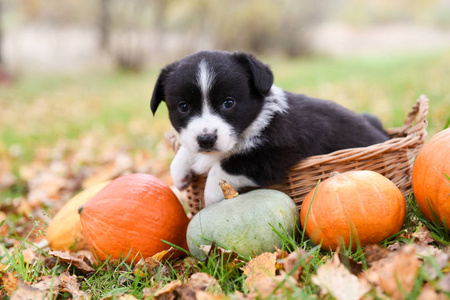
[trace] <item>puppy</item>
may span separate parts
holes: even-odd
[[[172,177],[177,188],[182,190],[188,187],[193,173],[200,174],[208,174],[204,194],[206,206],[224,199],[218,183],[223,178],[238,190],[248,187],[264,187],[278,182],[285,178],[290,168],[306,157],[323,154],[347,148],[362,147],[386,141],[388,137],[377,118],[369,115],[360,115],[346,109],[333,102],[311,98],[304,95],[289,93],[272,84],[274,79],[270,68],[250,54],[237,52],[233,53],[217,51],[209,52],[203,51],[187,57],[163,68],[155,85],[150,105],[154,115],[161,101],[165,101],[168,108],[170,121],[179,135],[181,145],[170,167]]]

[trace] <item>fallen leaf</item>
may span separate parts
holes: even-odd
[[[210,257],[212,253],[215,253],[222,258],[223,256],[223,261],[227,263],[231,263],[238,259],[238,253],[235,252],[231,250],[226,250],[220,247],[213,243],[213,245],[200,245],[200,250],[208,257]]]
[[[319,267],[316,274],[312,278],[313,283],[319,286],[323,293],[332,295],[335,298],[339,300],[358,300],[370,290],[370,287],[364,279],[360,279],[356,276],[350,273],[350,271],[339,261],[339,256],[336,252],[332,259]]]
[[[361,262],[358,262],[352,258],[341,252],[339,252],[339,258],[342,264],[349,270],[351,274],[355,275],[359,275],[362,271],[363,267]]]
[[[303,265],[307,263],[312,257],[307,254],[307,252],[300,248],[297,248],[296,250],[289,254],[284,259],[278,260],[278,264],[280,264],[285,272],[290,275],[297,280],[300,280],[300,278],[303,272]],[[300,263],[301,260],[304,263]]]
[[[416,254],[414,245],[404,245],[399,251],[390,253],[387,257],[377,261],[365,272],[361,275],[371,283],[381,286],[384,292],[391,296],[394,299],[404,299],[403,291],[409,292],[412,290],[417,273],[420,266],[420,262]]]
[[[200,272],[198,265],[198,261],[194,258],[192,257],[188,257],[181,260],[177,261],[172,264],[172,269],[176,271],[179,275],[189,272],[195,273]]]
[[[35,283],[31,284],[31,288],[32,287],[41,291],[47,294],[51,291],[53,295],[57,295],[60,291],[62,286],[61,282],[58,276],[46,275],[46,276],[39,277]]]
[[[387,250],[393,252],[391,251],[396,251],[400,250],[401,246],[402,247],[400,243],[398,241],[396,242],[395,242],[386,247]]]
[[[216,279],[210,275],[206,273],[202,272],[198,273],[194,273],[186,284],[190,286],[197,290],[206,291],[212,293],[217,294],[222,292],[220,285]]]
[[[449,298],[447,297],[443,294],[436,292],[433,288],[428,282],[427,284],[426,284],[422,287],[421,292],[418,298],[418,300],[444,300]]]
[[[138,299],[133,296],[129,294],[127,295],[123,295],[118,298],[120,300],[136,300]]]
[[[275,272],[276,270],[275,266],[276,262],[276,254],[266,252],[254,258],[247,263],[243,268],[244,274],[247,275],[245,282],[250,290],[252,289],[257,282],[264,279],[264,278],[271,277],[275,276]]]
[[[17,289],[18,283],[18,278],[11,273],[7,272],[0,272],[1,278],[0,276],[0,281],[4,287],[4,288],[9,296],[10,295]]]
[[[61,291],[70,293],[72,295],[72,299],[90,299],[90,295],[80,290],[80,282],[79,284],[75,275],[70,275],[69,270],[64,270],[59,277],[59,280],[61,284]]]
[[[165,255],[166,256],[168,254],[170,249],[168,250],[164,250],[159,252],[152,256],[153,259],[159,261],[161,261]],[[171,249],[174,249],[172,246]]]
[[[367,264],[370,266],[375,262],[388,256],[390,252],[385,248],[377,244],[371,244],[373,245],[368,245],[364,248],[364,252]]]
[[[24,283],[21,279],[18,283],[18,287],[11,296],[10,300],[37,300],[48,299],[47,294],[40,290],[36,288],[34,288]]]
[[[427,276],[427,279],[432,280],[437,278],[441,270],[449,264],[450,258],[450,253],[446,253],[439,249],[430,245],[424,244],[415,244],[416,254],[424,261],[423,266],[423,270]]]
[[[438,285],[439,287],[443,292],[450,293],[450,273],[447,273],[439,280]]]
[[[167,294],[175,290],[175,288],[181,286],[182,284],[183,283],[179,280],[175,280],[165,285],[160,289],[153,295],[155,298],[165,294]]]
[[[183,284],[180,280],[176,280],[171,282],[167,284],[155,293],[151,290],[144,290],[144,298],[153,297],[160,299],[222,299],[222,296],[216,296],[222,292],[221,288],[218,282],[215,278],[210,275],[206,273],[196,273],[191,276],[187,282]]]
[[[25,263],[26,262],[30,264],[32,264],[35,259],[37,259],[37,256],[34,250],[31,247],[24,249],[22,252]]]
[[[291,276],[283,275],[279,275],[272,277],[266,277],[256,282],[248,296],[252,299],[264,299],[268,298],[272,295],[277,295],[285,293],[292,293],[293,291],[292,286],[298,286],[298,281]]]
[[[2,222],[5,221],[7,216],[6,213],[0,210],[0,236],[5,236],[7,235],[9,230],[9,226],[7,222]]]
[[[290,254],[287,251],[283,250],[280,249],[275,246],[274,246],[276,250],[275,252],[276,256],[277,261],[278,260],[280,259],[284,259]],[[299,247],[298,249],[300,249]]]
[[[79,254],[72,254],[68,251],[49,251],[48,254],[59,258],[59,260],[67,263],[74,266],[75,267],[84,273],[90,273],[95,272],[95,270],[92,266],[92,264],[90,260],[85,255]]]
[[[141,259],[136,265],[133,271],[134,275],[142,277],[145,277],[146,274],[150,274],[148,275],[152,276],[156,274],[159,273],[163,276],[167,276],[170,277],[170,267],[167,266],[163,264],[158,260],[153,257],[149,257],[144,260],[145,259]]]
[[[415,238],[415,242],[420,245],[426,245],[434,242],[434,240],[431,235],[430,230],[424,225],[417,230],[417,231],[412,234],[412,237]]]
[[[195,292],[195,299],[198,300],[215,300],[230,299],[224,295],[217,295],[212,293],[199,290]]]
[[[69,271],[65,269],[59,276],[55,276],[49,275],[40,277],[36,282],[30,285],[31,287],[40,291],[47,295],[51,292],[54,297],[61,292],[67,292],[71,294],[73,299],[90,299],[89,295],[79,289],[80,286],[75,275],[70,275]]]

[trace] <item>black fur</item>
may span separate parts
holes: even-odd
[[[386,141],[388,137],[377,118],[370,115],[359,115],[333,102],[285,92],[289,108],[285,114],[274,114],[268,126],[263,129],[257,138],[262,141],[258,146],[225,156],[221,163],[222,169],[233,175],[245,175],[261,186],[266,186],[284,179],[290,167],[307,157],[331,152],[347,148],[362,147]],[[151,109],[154,115],[161,101],[165,101],[168,107],[170,120],[175,129],[179,131],[186,127],[192,118],[202,113],[202,93],[196,81],[196,71],[201,60],[206,60],[213,69],[215,76],[208,98],[215,113],[233,127],[237,139],[253,122],[262,111],[266,97],[270,95],[270,90],[273,84],[273,75],[269,67],[258,60],[252,55],[244,53],[206,52],[199,52],[163,69],[156,83],[151,102]],[[225,111],[222,107],[224,100],[230,98],[237,103],[232,109]],[[189,110],[183,113],[177,108],[181,100],[188,104]]]

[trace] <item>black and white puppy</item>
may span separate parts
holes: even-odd
[[[150,106],[154,115],[161,101],[166,101],[171,123],[179,135],[181,146],[171,165],[171,174],[177,188],[184,190],[189,184],[193,173],[202,174],[208,173],[205,189],[205,204],[209,205],[224,199],[219,184],[220,179],[225,179],[238,190],[245,187],[269,186],[284,179],[291,167],[306,157],[328,153],[345,148],[362,147],[385,141],[389,139],[377,118],[369,115],[360,115],[346,109],[331,101],[315,99],[302,95],[289,93],[273,85],[274,78],[270,68],[250,54],[215,51],[197,53],[165,67],[161,72],[154,88]]]

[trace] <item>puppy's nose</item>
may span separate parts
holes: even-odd
[[[217,135],[214,133],[210,134],[202,134],[197,136],[197,141],[199,146],[204,149],[209,149],[213,148],[217,139]]]

